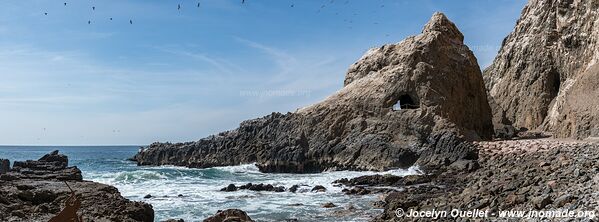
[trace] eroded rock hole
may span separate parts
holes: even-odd
[[[411,109],[415,109],[419,108],[418,104],[416,104],[415,100],[410,96],[406,94],[400,96],[395,104],[394,106],[393,104],[393,110]]]

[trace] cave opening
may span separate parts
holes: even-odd
[[[393,107],[393,110],[412,109],[418,109],[419,107],[411,96],[404,94],[399,97],[397,101]]]

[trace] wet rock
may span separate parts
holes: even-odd
[[[364,195],[371,194],[371,190],[370,189],[366,189],[363,187],[357,186],[359,187],[354,187],[350,189],[343,189],[342,192],[348,195]]]
[[[317,185],[315,186],[310,190],[313,192],[326,192],[327,189],[323,186],[321,185]]]
[[[229,209],[222,211],[218,211],[215,215],[210,217],[203,220],[203,222],[253,222],[253,221],[244,211],[237,209]]]
[[[321,206],[324,208],[332,208],[337,206],[331,202],[328,202],[324,204]]]
[[[229,184],[226,188],[221,189],[221,191],[231,192],[233,191],[237,191],[237,187],[233,184]]]
[[[402,177],[386,174],[387,175],[382,175],[376,174],[378,175],[372,175],[360,176],[355,178],[349,179],[345,178],[338,180],[337,180],[332,183],[339,183],[344,185],[347,186],[366,185],[371,186],[389,186],[395,184],[400,180],[402,179]]]
[[[274,188],[274,192],[285,192],[285,187],[281,186],[276,187]]]
[[[221,189],[220,191],[231,192],[239,190],[243,190],[245,189],[255,191],[263,191],[278,192],[282,192],[286,191],[284,186],[275,186],[271,184],[257,184],[247,183],[249,184],[242,185],[238,187],[237,187],[233,184],[229,184],[228,186]]]
[[[294,193],[298,190],[299,186],[297,185],[293,185],[293,186],[289,188],[289,191]]]
[[[150,194],[148,194],[143,197],[144,199],[148,199],[154,197]]]

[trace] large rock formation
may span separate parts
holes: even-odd
[[[513,124],[517,128],[535,129],[548,131],[559,137],[573,137],[581,139],[591,136],[599,136],[599,99],[599,68],[597,64],[599,57],[599,0],[530,0],[525,8],[512,33],[503,41],[501,50],[491,66],[484,71],[485,82],[490,94],[490,100],[496,126]]]
[[[315,172],[332,169],[379,170],[410,166],[414,164],[430,166],[444,166],[460,159],[476,159],[476,150],[466,141],[492,137],[491,109],[488,104],[481,73],[475,57],[463,42],[463,36],[453,23],[440,13],[435,13],[420,35],[410,37],[397,44],[386,45],[370,50],[357,62],[351,66],[346,76],[344,88],[317,104],[300,109],[294,113],[282,114],[276,113],[260,118],[241,122],[240,128],[193,142],[172,144],[168,143],[155,143],[132,158],[141,165],[161,165],[166,164],[193,167],[209,167],[256,162],[262,172]]]
[[[151,205],[145,203],[130,201],[122,197],[116,188],[108,185],[82,180],[81,171],[76,167],[68,167],[68,157],[55,151],[35,161],[30,160],[23,162],[15,161],[12,169],[5,173],[0,173],[0,221],[48,221],[65,207],[65,201],[72,194],[65,182],[73,189],[81,203],[81,207],[78,212],[85,221],[154,221],[154,212]]]

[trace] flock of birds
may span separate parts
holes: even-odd
[[[182,9],[181,4],[178,4],[177,9],[180,10]],[[94,6],[92,6],[92,11],[95,11],[96,9],[96,7]],[[131,18],[129,21],[130,24],[133,24],[133,20]],[[200,2],[198,2],[197,5],[198,9],[201,5]],[[245,2],[245,0],[241,0],[241,4],[244,4]],[[65,7],[69,4],[66,2],[64,2],[64,5]],[[92,23],[91,20],[87,20],[89,21],[86,23],[90,24]],[[44,12],[44,15],[48,16],[48,12]],[[111,21],[114,19],[112,17],[108,19]],[[294,5],[290,6],[293,7],[293,6]]]
[[[350,19],[343,19],[344,22],[348,25],[347,28],[352,29],[353,23],[353,19],[349,18]],[[324,10],[327,5],[326,3],[320,6],[316,12],[316,13],[320,13],[323,9]],[[177,5],[177,10],[181,11],[183,7],[181,3],[178,4]],[[328,0],[329,2],[328,1],[329,6],[334,4],[336,0]],[[196,7],[200,8],[201,4],[198,0]],[[133,25],[133,19],[129,19],[129,24]],[[96,6],[92,6],[91,8],[93,12],[94,11],[96,10]],[[290,7],[293,8],[295,5],[292,0]],[[345,0],[343,3],[347,5],[349,2],[349,0]],[[245,4],[245,0],[240,0],[241,4]],[[88,20],[87,22],[88,24],[92,24],[92,20]],[[384,8],[385,6],[386,5],[382,4],[381,3],[380,8]],[[380,23],[376,22],[371,23],[374,25],[378,25]],[[353,12],[353,16],[357,16],[357,12]],[[66,2],[63,3],[65,7],[69,4]],[[114,20],[111,16],[108,20],[112,21]],[[43,13],[47,16],[48,12]],[[338,11],[335,15],[339,15]],[[388,34],[385,36],[389,36]]]

